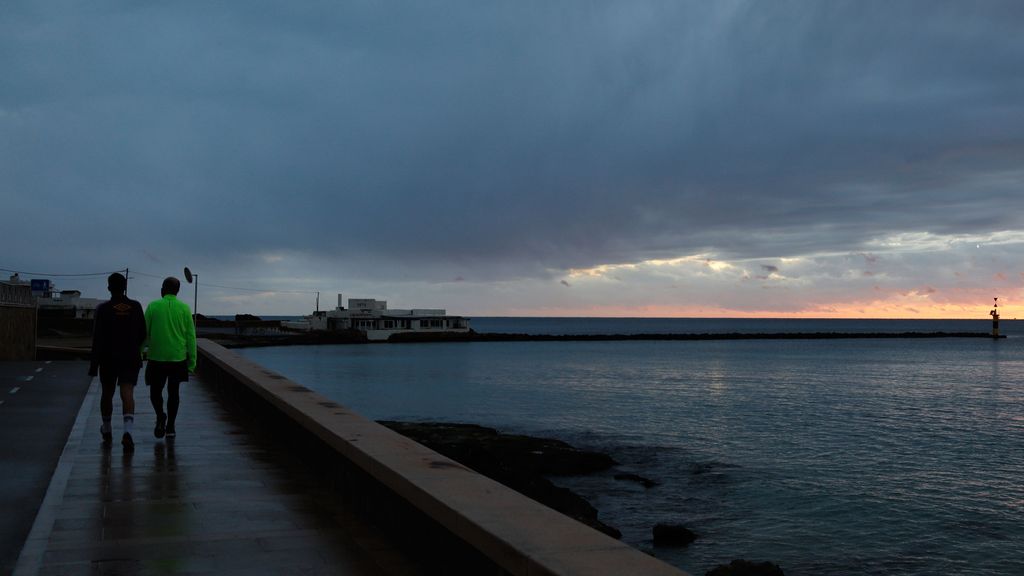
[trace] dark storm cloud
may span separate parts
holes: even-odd
[[[220,266],[250,267],[264,253],[285,251],[366,268],[437,269],[440,277],[524,277],[555,269],[700,253],[746,258],[777,257],[819,251],[861,251],[865,241],[902,230],[952,234],[1019,229],[1024,140],[1023,9],[1019,2],[725,2],[305,3],[265,2],[219,3],[17,3],[0,22],[0,179],[17,247],[41,254],[59,251],[78,263],[98,252],[125,254],[125,242],[147,251],[143,262],[203,258]]]

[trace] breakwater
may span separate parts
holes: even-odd
[[[904,339],[959,338],[994,338],[990,334],[979,332],[791,332],[765,333],[698,333],[666,334],[652,333],[630,334],[536,334],[490,333],[449,334],[439,333],[395,333],[389,342],[462,341],[472,342],[535,341],[705,341],[734,340],[821,340],[844,339]],[[1004,334],[995,338],[1005,338]]]

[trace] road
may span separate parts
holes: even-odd
[[[0,574],[10,574],[30,530],[91,381],[87,373],[89,363],[77,361],[39,361],[35,362],[0,362],[0,510],[4,511],[0,516]],[[97,430],[94,440],[101,441]]]

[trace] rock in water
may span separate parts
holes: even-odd
[[[636,482],[642,485],[646,489],[658,486],[660,484],[655,481],[633,473],[622,473],[614,475],[614,479],[619,480]]]
[[[677,547],[686,546],[697,538],[696,534],[684,526],[676,524],[668,524],[660,523],[653,527],[653,542],[655,546],[668,547]]]
[[[598,512],[587,500],[567,489],[553,484],[545,475],[579,475],[605,470],[615,465],[615,461],[608,455],[579,449],[558,440],[500,433],[495,429],[469,424],[447,423],[418,423],[382,421],[380,423],[468,467],[558,511],[615,538],[621,538],[621,531],[598,520]]]
[[[763,562],[757,563],[740,559],[732,561],[729,565],[721,565],[706,573],[706,576],[785,576],[780,567],[769,562]]]

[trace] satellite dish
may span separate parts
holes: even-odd
[[[188,283],[192,283],[193,281],[193,275],[191,271],[190,271],[188,267],[184,267],[184,275]]]

